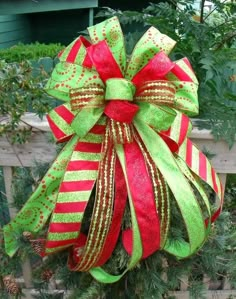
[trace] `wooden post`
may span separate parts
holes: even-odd
[[[183,276],[182,278],[181,276],[180,287],[180,291],[187,291],[187,290],[189,286],[188,280],[188,276]]]
[[[6,194],[9,210],[10,217],[11,219],[14,218],[17,213],[17,209],[14,207],[14,203],[11,190],[12,178],[12,167],[4,166],[3,169],[4,180],[5,186]]]
[[[11,188],[13,176],[12,173],[12,167],[4,166],[3,169],[4,180],[5,186],[6,194],[9,210],[9,214],[11,219],[12,219],[16,216],[17,212],[17,210],[14,206],[14,201],[12,195]],[[26,259],[23,264],[22,266],[22,270],[24,279],[25,287],[28,288],[32,288],[32,271],[29,259]]]
[[[93,24],[94,14],[94,10],[95,9],[91,8],[89,10],[89,26],[92,26]]]
[[[227,178],[227,174],[225,173],[220,173],[218,174],[221,181],[223,188],[223,192],[225,189],[225,187]]]

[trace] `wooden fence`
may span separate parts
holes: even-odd
[[[7,199],[8,201],[10,218],[13,218],[17,212],[14,207],[11,190],[12,176],[12,167],[19,166],[30,167],[34,166],[35,161],[46,162],[52,161],[55,157],[56,146],[53,144],[48,142],[48,137],[47,135],[50,130],[45,119],[41,120],[33,115],[32,113],[27,113],[22,119],[23,121],[21,127],[28,126],[32,127],[32,136],[29,142],[21,145],[11,144],[10,140],[6,137],[0,137],[0,164],[3,168],[4,179]],[[206,150],[215,155],[211,161],[214,167],[219,174],[221,178],[223,185],[225,185],[227,174],[236,173],[236,145],[230,150],[224,141],[215,142],[209,131],[205,130],[201,130],[194,128],[191,135],[192,141],[198,145],[202,150]],[[207,298],[217,298],[221,299],[236,298],[236,290],[231,290],[229,283],[225,280],[213,284],[207,276],[204,279],[207,289]],[[22,266],[23,277],[19,280],[23,286],[26,299],[31,299],[34,292],[31,280],[32,279],[30,262],[26,261]],[[190,297],[187,290],[188,286],[188,278],[183,278],[180,286],[180,290],[172,293],[173,295],[180,299],[186,299]],[[52,282],[52,292],[64,292],[59,290],[55,290],[55,285],[59,285]],[[65,292],[62,298],[68,297]]]

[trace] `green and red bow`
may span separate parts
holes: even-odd
[[[127,62],[123,36],[118,19],[114,17],[88,29],[92,43],[80,36],[60,54],[60,59],[46,87],[47,93],[66,102],[49,113],[48,120],[53,133],[58,142],[67,142],[64,148],[55,161],[34,193],[16,217],[4,228],[6,251],[11,256],[16,252],[18,245],[14,235],[24,231],[39,232],[51,216],[44,251],[45,255],[69,248],[68,268],[75,271],[89,271],[97,280],[108,283],[117,281],[123,274],[116,276],[107,273],[100,267],[111,257],[120,235],[125,249],[131,257],[125,272],[133,267],[142,259],[162,249],[180,258],[189,257],[202,246],[208,234],[211,223],[219,215],[222,205],[222,188],[218,177],[207,159],[188,138],[191,128],[190,120],[186,115],[192,116],[198,113],[197,89],[198,83],[189,62],[186,58],[173,62],[167,56],[176,43],[152,26],[140,39]],[[174,196],[186,228],[187,240],[172,240],[169,235],[171,211],[170,204],[170,192]],[[200,180],[211,186],[219,198],[219,203],[213,216],[209,201]],[[86,208],[95,188],[95,197],[88,232],[82,234],[81,229]],[[130,228],[122,231],[121,227],[124,211],[128,203],[132,224]],[[201,206],[196,198],[192,186],[197,190],[201,197]]]

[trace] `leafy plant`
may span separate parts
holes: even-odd
[[[38,68],[36,74],[32,74],[37,70],[33,69],[30,61],[24,61],[20,63],[8,63],[5,61],[0,61],[0,113],[1,117],[0,122],[0,135],[6,134],[12,142],[16,142],[21,143],[25,142],[30,135],[32,128],[26,124],[22,129],[18,130],[19,123],[22,122],[21,118],[26,111],[34,112],[41,117],[53,107],[57,104],[56,100],[51,98],[45,94],[43,87],[50,75],[42,68]]]
[[[0,59],[4,60],[9,63],[10,62],[21,62],[25,60],[37,60],[41,58],[42,57],[48,57],[55,58],[58,54],[64,47],[64,46],[58,43],[59,44],[49,44],[47,45],[42,43],[36,42],[37,43],[25,44],[20,43],[16,45],[15,45],[10,48],[4,49],[0,49]]]

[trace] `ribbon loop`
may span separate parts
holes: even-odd
[[[158,80],[156,81],[146,82],[139,88],[138,89],[135,96],[135,100],[139,102],[146,102],[159,105],[165,105],[173,107],[175,102],[175,96],[176,90],[174,85],[170,82],[162,80]]]
[[[94,84],[83,88],[75,89],[74,89],[70,91],[70,95],[71,101],[70,99],[71,110],[73,111],[84,108],[85,107],[96,108],[100,107],[104,105],[104,87],[98,84]]]

